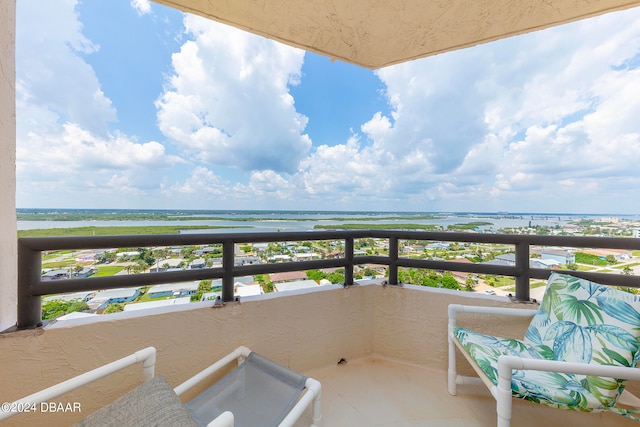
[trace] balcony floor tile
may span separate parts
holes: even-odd
[[[487,427],[496,425],[495,401],[483,384],[467,384],[458,386],[458,396],[450,396],[447,392],[446,372],[377,357],[367,357],[338,365],[316,369],[305,374],[322,382],[322,402],[324,427],[347,427],[360,426],[383,427],[389,426],[400,427],[434,426],[451,427]],[[514,403],[512,425],[525,427],[554,426],[561,425],[602,426],[613,425],[638,427],[637,423],[615,414],[590,414],[556,409],[517,400]],[[295,425],[301,427],[309,424],[310,414]]]

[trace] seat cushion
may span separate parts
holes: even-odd
[[[544,372],[540,371],[517,371],[513,371],[512,384],[512,394],[516,397],[558,408],[586,411],[603,411],[607,407],[614,405],[618,392],[619,385],[616,380],[597,377],[589,377],[580,375]],[[498,374],[498,357],[502,355],[510,355],[529,358],[546,359],[543,355],[534,347],[521,340],[489,336],[458,327],[454,330],[454,335],[490,380],[497,386]]]
[[[497,385],[497,358],[501,355],[513,355],[522,357],[616,366],[636,366],[640,355],[638,339],[640,335],[640,298],[636,295],[565,274],[551,273],[541,305],[531,322],[522,341],[488,336],[458,328],[455,332],[456,337],[488,377]],[[511,389],[516,396],[552,406],[589,411],[615,406],[617,398],[624,388],[625,380],[609,378],[531,371],[514,371]]]
[[[153,379],[137,387],[110,404],[100,409],[74,425],[80,427],[161,426],[176,426],[195,427],[199,426],[185,406],[165,379],[161,376],[155,376]]]

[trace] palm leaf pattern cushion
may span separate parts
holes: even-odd
[[[454,335],[491,381],[497,385],[497,360],[500,355],[510,355],[533,358],[621,366],[635,366],[640,356],[638,339],[640,335],[640,298],[636,295],[575,277],[553,272],[549,278],[542,302],[527,330],[523,340],[494,337],[477,333],[463,328],[456,328]],[[555,407],[584,411],[623,410],[611,409],[624,387],[625,380],[581,375],[535,371],[514,371],[512,381],[512,392],[514,396]]]

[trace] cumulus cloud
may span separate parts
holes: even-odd
[[[572,210],[566,202],[580,203],[578,210],[593,210],[593,197],[622,200],[626,191],[639,180],[636,166],[640,160],[640,101],[634,96],[640,89],[640,10],[624,12],[390,67],[376,72],[386,87],[387,100],[392,110],[389,117],[377,112],[361,129],[362,141],[355,139],[333,147],[319,147],[305,163],[304,182],[308,192],[325,194],[348,187],[349,195],[375,194],[379,201],[392,200],[395,195],[415,209],[428,209],[440,206],[465,210]]]
[[[109,124],[116,120],[116,110],[108,97],[102,90],[95,72],[83,57],[97,51],[99,47],[83,35],[81,22],[76,10],[77,2],[69,0],[50,2],[28,1],[19,2],[16,48],[17,183],[18,205],[57,206],[61,203],[72,206],[94,203],[100,206],[109,201],[120,205],[127,195],[143,195],[158,188],[163,177],[158,173],[184,161],[178,157],[167,153],[163,145],[156,141],[140,142],[133,136],[109,130]],[[109,195],[102,199],[98,194]]]
[[[308,118],[296,112],[293,98],[289,92],[289,86],[298,82],[305,52],[199,17],[188,15],[184,19],[185,31],[190,38],[172,58],[174,72],[167,81],[167,89],[157,101],[159,127],[165,135],[193,160],[211,165],[230,165],[246,171],[265,170],[292,173],[296,171],[299,163],[309,152],[311,140],[304,132]]]
[[[131,0],[131,5],[136,11],[139,15],[142,15],[147,14],[151,12],[151,5],[149,1],[150,0]]]
[[[95,133],[106,134],[108,123],[116,120],[116,112],[110,100],[102,91],[98,80],[92,68],[82,59],[82,55],[87,55],[98,50],[99,46],[93,43],[82,34],[82,25],[75,10],[76,0],[66,0],[58,2],[40,2],[26,0],[17,6],[18,21],[22,24],[17,27],[16,69],[17,100],[48,107],[41,114],[58,116],[59,120],[74,122]],[[33,121],[39,121],[41,117],[28,117]]]
[[[101,47],[84,36],[73,0],[61,0],[55,4],[24,0],[18,4],[17,98],[18,128],[18,197],[66,188],[79,194],[87,189],[96,194],[128,194],[139,200],[156,195],[195,207],[299,208],[413,210],[591,211],[628,206],[640,183],[637,167],[640,158],[640,54],[640,9],[634,9],[377,70],[390,113],[379,112],[352,129],[350,138],[332,145],[314,145],[305,131],[308,118],[298,112],[289,88],[301,82],[304,52],[196,16],[184,15],[184,42],[173,57],[163,90],[155,101],[158,127],[169,142],[141,140],[112,130],[117,112],[90,65],[83,59]],[[151,12],[148,0],[130,0],[130,4],[140,14]],[[162,172],[177,169],[182,175],[169,178]]]

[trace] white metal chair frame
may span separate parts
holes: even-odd
[[[312,413],[312,422],[311,427],[319,427],[321,422],[321,384],[316,380],[311,378],[307,378],[305,385],[306,390],[302,396],[279,425],[279,427],[292,427],[301,416],[307,407],[313,403]],[[235,361],[240,365],[250,354],[251,350],[244,346],[240,346],[224,357],[198,373],[178,386],[174,388],[174,392],[179,396],[203,381],[226,366]],[[233,413],[226,411],[207,425],[210,427],[222,427],[233,426]]]
[[[143,378],[145,382],[151,380],[154,376],[156,356],[156,349],[153,347],[147,347],[132,354],[57,384],[10,403],[9,408],[18,408],[24,405],[33,404],[39,404],[43,402],[50,401],[59,396],[132,365],[142,362],[143,366]],[[0,420],[4,420],[20,413],[19,411],[2,411],[0,414]]]
[[[514,356],[499,356],[498,361],[498,383],[496,387],[453,335],[456,324],[458,313],[467,313],[525,317],[533,317],[538,310],[509,308],[470,306],[451,304],[448,308],[448,394],[456,395],[456,385],[473,382],[477,382],[478,378],[458,375],[456,365],[456,347],[461,351],[496,400],[497,420],[497,427],[509,427],[512,414],[512,390],[511,386],[512,374],[514,370],[531,370],[608,377],[635,380],[640,380],[640,369],[633,367],[622,367],[526,358],[522,358]]]
[[[144,382],[150,381],[154,376],[155,371],[156,351],[155,347],[148,347],[122,358],[20,399],[9,404],[9,408],[42,403],[48,401],[115,372],[138,363],[142,362]],[[319,427],[321,422],[321,384],[316,380],[308,377],[305,384],[306,391],[279,425],[281,427],[290,427],[294,425],[309,405],[313,402],[313,422],[310,427]],[[174,388],[174,392],[179,396],[237,359],[239,365],[252,352],[247,347],[241,346],[210,366]],[[207,424],[208,427],[234,427],[234,416],[228,410]],[[21,413],[18,411],[0,411],[0,421]]]

